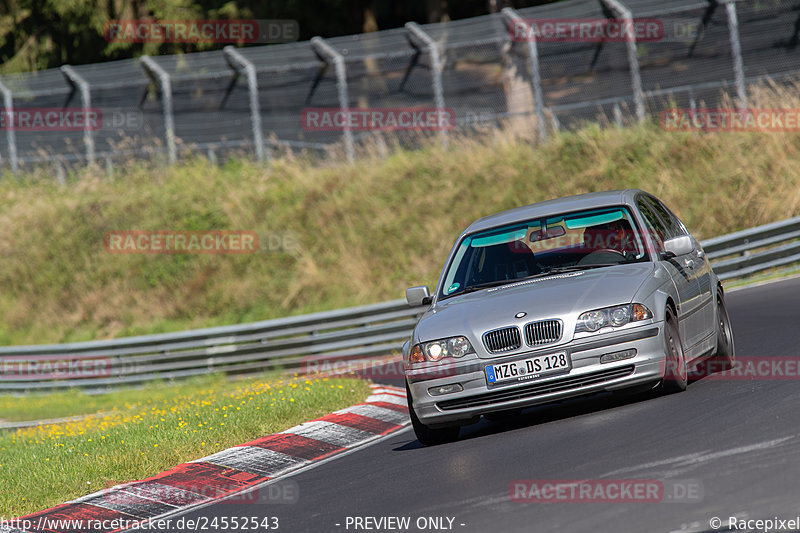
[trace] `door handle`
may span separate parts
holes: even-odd
[[[694,267],[694,260],[690,259],[686,259],[684,262],[685,267],[689,269],[693,269]]]

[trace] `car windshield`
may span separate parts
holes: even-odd
[[[468,235],[460,243],[447,270],[439,298],[445,298],[472,291],[538,276],[544,276],[562,271],[576,270],[649,260],[641,235],[627,207],[612,207],[570,213],[525,221]]]

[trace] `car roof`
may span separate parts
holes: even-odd
[[[582,194],[555,199],[532,204],[504,211],[481,218],[473,222],[462,234],[467,234],[504,225],[531,219],[545,217],[562,213],[614,205],[633,205],[635,195],[644,192],[638,189],[625,189]]]

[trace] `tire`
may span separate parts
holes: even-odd
[[[433,446],[443,444],[457,440],[460,430],[460,426],[453,426],[441,428],[432,428],[423,424],[417,416],[413,408],[413,401],[407,382],[406,387],[408,408],[414,432],[419,442],[425,446]]]
[[[669,308],[666,313],[665,328],[664,334],[666,358],[665,370],[661,385],[661,392],[665,394],[670,394],[686,390],[688,382],[688,369],[677,323],[677,321]]]
[[[735,353],[734,340],[729,317],[725,303],[723,294],[720,292],[717,293],[717,348],[713,358],[715,370],[727,370],[733,367],[735,360]]]

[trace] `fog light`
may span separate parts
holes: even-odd
[[[638,350],[635,349],[629,349],[623,351],[605,354],[600,357],[600,363],[606,363],[618,361],[631,358],[635,356]]]
[[[445,385],[429,388],[428,391],[431,396],[436,396],[458,392],[463,391],[462,385],[457,383]]]

